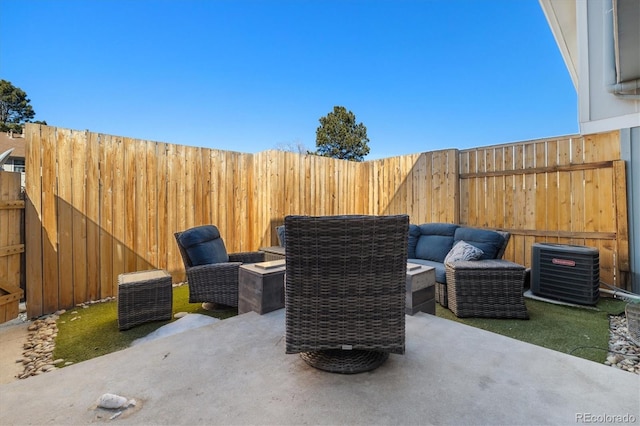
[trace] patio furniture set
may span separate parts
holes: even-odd
[[[386,216],[349,215],[345,216],[286,216],[284,225],[277,228],[280,247],[262,247],[258,252],[228,253],[217,228],[212,225],[200,226],[175,234],[187,275],[190,303],[214,303],[237,307],[239,313],[254,311],[260,315],[286,306],[286,353],[299,353],[308,364],[323,370],[341,373],[354,373],[371,370],[382,364],[391,353],[404,354],[404,317],[421,311],[434,314],[436,300],[459,316],[528,318],[522,294],[525,275],[525,267],[500,259],[510,238],[507,233],[469,228],[448,224],[409,225],[408,215]],[[171,319],[171,277],[164,271],[155,270],[124,274],[119,277],[118,306],[119,329],[126,329],[144,322]]]

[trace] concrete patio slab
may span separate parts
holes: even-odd
[[[19,319],[15,319],[0,325],[0,384],[10,383],[16,380],[19,375],[23,373],[24,367],[22,363],[15,362],[23,357],[23,346],[27,339],[29,333],[28,328],[31,323]],[[2,397],[0,394],[0,405],[2,401]]]
[[[42,375],[0,386],[0,424],[88,424],[112,421],[122,424],[335,425],[523,424],[579,424],[601,419],[608,423],[640,422],[640,376],[422,313],[407,317],[406,355],[391,355],[388,361],[375,371],[356,375],[340,375],[322,372],[308,366],[296,355],[284,354],[284,309],[261,316],[250,313],[152,341]],[[97,399],[104,393],[114,393],[138,402],[110,421],[113,412],[96,408]]]

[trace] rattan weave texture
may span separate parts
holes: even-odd
[[[118,278],[118,324],[119,330],[125,330],[147,322],[162,320],[170,320],[172,316],[172,303],[173,299],[172,280],[170,275],[163,271],[143,271],[124,274],[120,274]]]
[[[493,259],[480,261],[458,261],[445,265],[446,271],[449,309],[458,317],[476,317],[528,319],[528,313],[524,302],[523,289],[526,271],[524,266],[501,259]]]
[[[185,268],[189,290],[189,303],[209,302],[238,307],[238,282],[239,268],[242,263],[255,263],[264,261],[264,252],[249,252],[233,253],[229,254],[229,262],[213,264],[193,266],[184,247],[180,244],[179,239],[181,232],[174,233]]]
[[[408,215],[392,216],[289,216],[285,217],[286,235],[286,353],[350,348],[403,354],[405,346],[405,309]]]
[[[316,368],[334,373],[349,374],[354,374],[372,370],[380,366],[389,358],[389,352],[384,352],[364,350],[324,350],[322,351],[304,352],[299,355],[306,363]]]

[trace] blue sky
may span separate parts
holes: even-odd
[[[39,119],[55,126],[181,144],[253,153],[299,143],[313,150],[318,119],[338,105],[346,107],[367,127],[371,152],[366,160],[447,148],[466,148],[578,133],[576,92],[537,0],[339,0],[207,0],[88,0],[0,0],[0,76],[26,91]]]

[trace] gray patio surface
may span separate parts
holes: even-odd
[[[0,425],[104,423],[132,424],[315,425],[427,425],[431,424],[486,425],[580,424],[600,419],[621,423],[626,419],[640,423],[640,376],[423,313],[406,317],[406,355],[391,355],[388,361],[375,371],[356,375],[340,375],[322,372],[308,366],[296,355],[286,355],[284,348],[284,309],[261,316],[250,313],[152,341],[42,375],[0,386]],[[137,400],[137,404],[110,421],[111,412],[96,408],[96,401],[104,393],[113,393]]]

